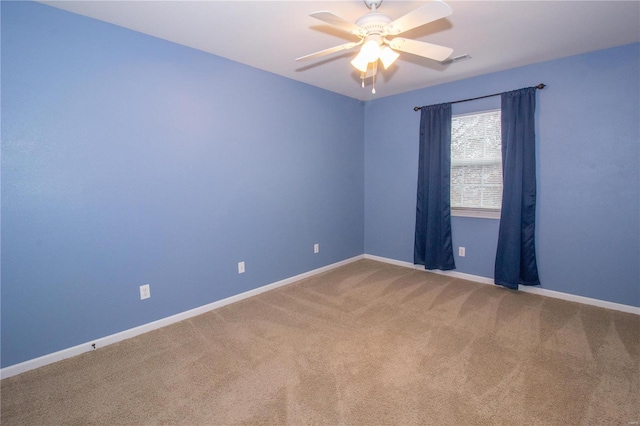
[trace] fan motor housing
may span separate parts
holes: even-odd
[[[392,21],[388,15],[375,11],[371,11],[361,17],[356,21],[356,25],[366,30],[370,34],[380,34],[384,33],[384,27]]]

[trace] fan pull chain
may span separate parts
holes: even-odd
[[[373,63],[373,73],[372,80],[373,78],[372,85],[372,94],[376,94],[375,86],[375,82],[377,71],[377,61]]]
[[[361,87],[364,88],[365,86],[365,73],[361,73]]]

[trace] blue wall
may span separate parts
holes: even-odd
[[[640,85],[640,45],[633,45],[521,68],[363,103],[178,45],[34,3],[2,2],[2,286],[1,319],[3,367],[83,343],[364,253],[412,262],[419,118],[413,107],[508,90],[544,82],[550,87],[539,93],[538,130],[538,259],[543,288],[640,307]],[[459,272],[492,277],[498,220],[453,218],[454,246],[466,246],[468,256],[456,259]],[[500,107],[498,98],[456,105],[454,112],[461,113]],[[152,299],[139,301],[138,286],[150,282]],[[245,260],[248,272],[238,276],[236,268],[238,260]],[[312,244],[320,243],[321,253],[313,255]]]
[[[542,288],[640,307],[640,76],[640,44],[621,47],[510,70],[368,102],[365,106],[365,253],[412,262],[416,194],[419,113],[413,111],[413,107],[463,99],[544,83],[549,86],[538,94],[537,146],[538,174],[537,249]],[[493,278],[498,220],[454,217],[451,223],[458,271]],[[499,108],[499,97],[454,105],[454,114]],[[466,258],[457,257],[457,246],[466,246]]]
[[[35,3],[2,2],[2,367],[11,365],[159,319],[363,253],[363,130],[364,110],[361,102],[204,53]],[[150,283],[152,299],[139,301],[139,285]],[[246,274],[237,274],[237,261],[246,261]],[[320,253],[313,255],[313,243],[320,243]]]

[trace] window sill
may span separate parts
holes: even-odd
[[[501,210],[485,209],[471,209],[455,208],[451,208],[451,216],[462,217],[469,217],[491,219],[500,219]]]

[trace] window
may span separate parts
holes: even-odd
[[[462,115],[452,117],[451,148],[451,213],[455,216],[465,216],[499,218],[502,198],[502,165],[501,142],[501,114],[500,110]]]

